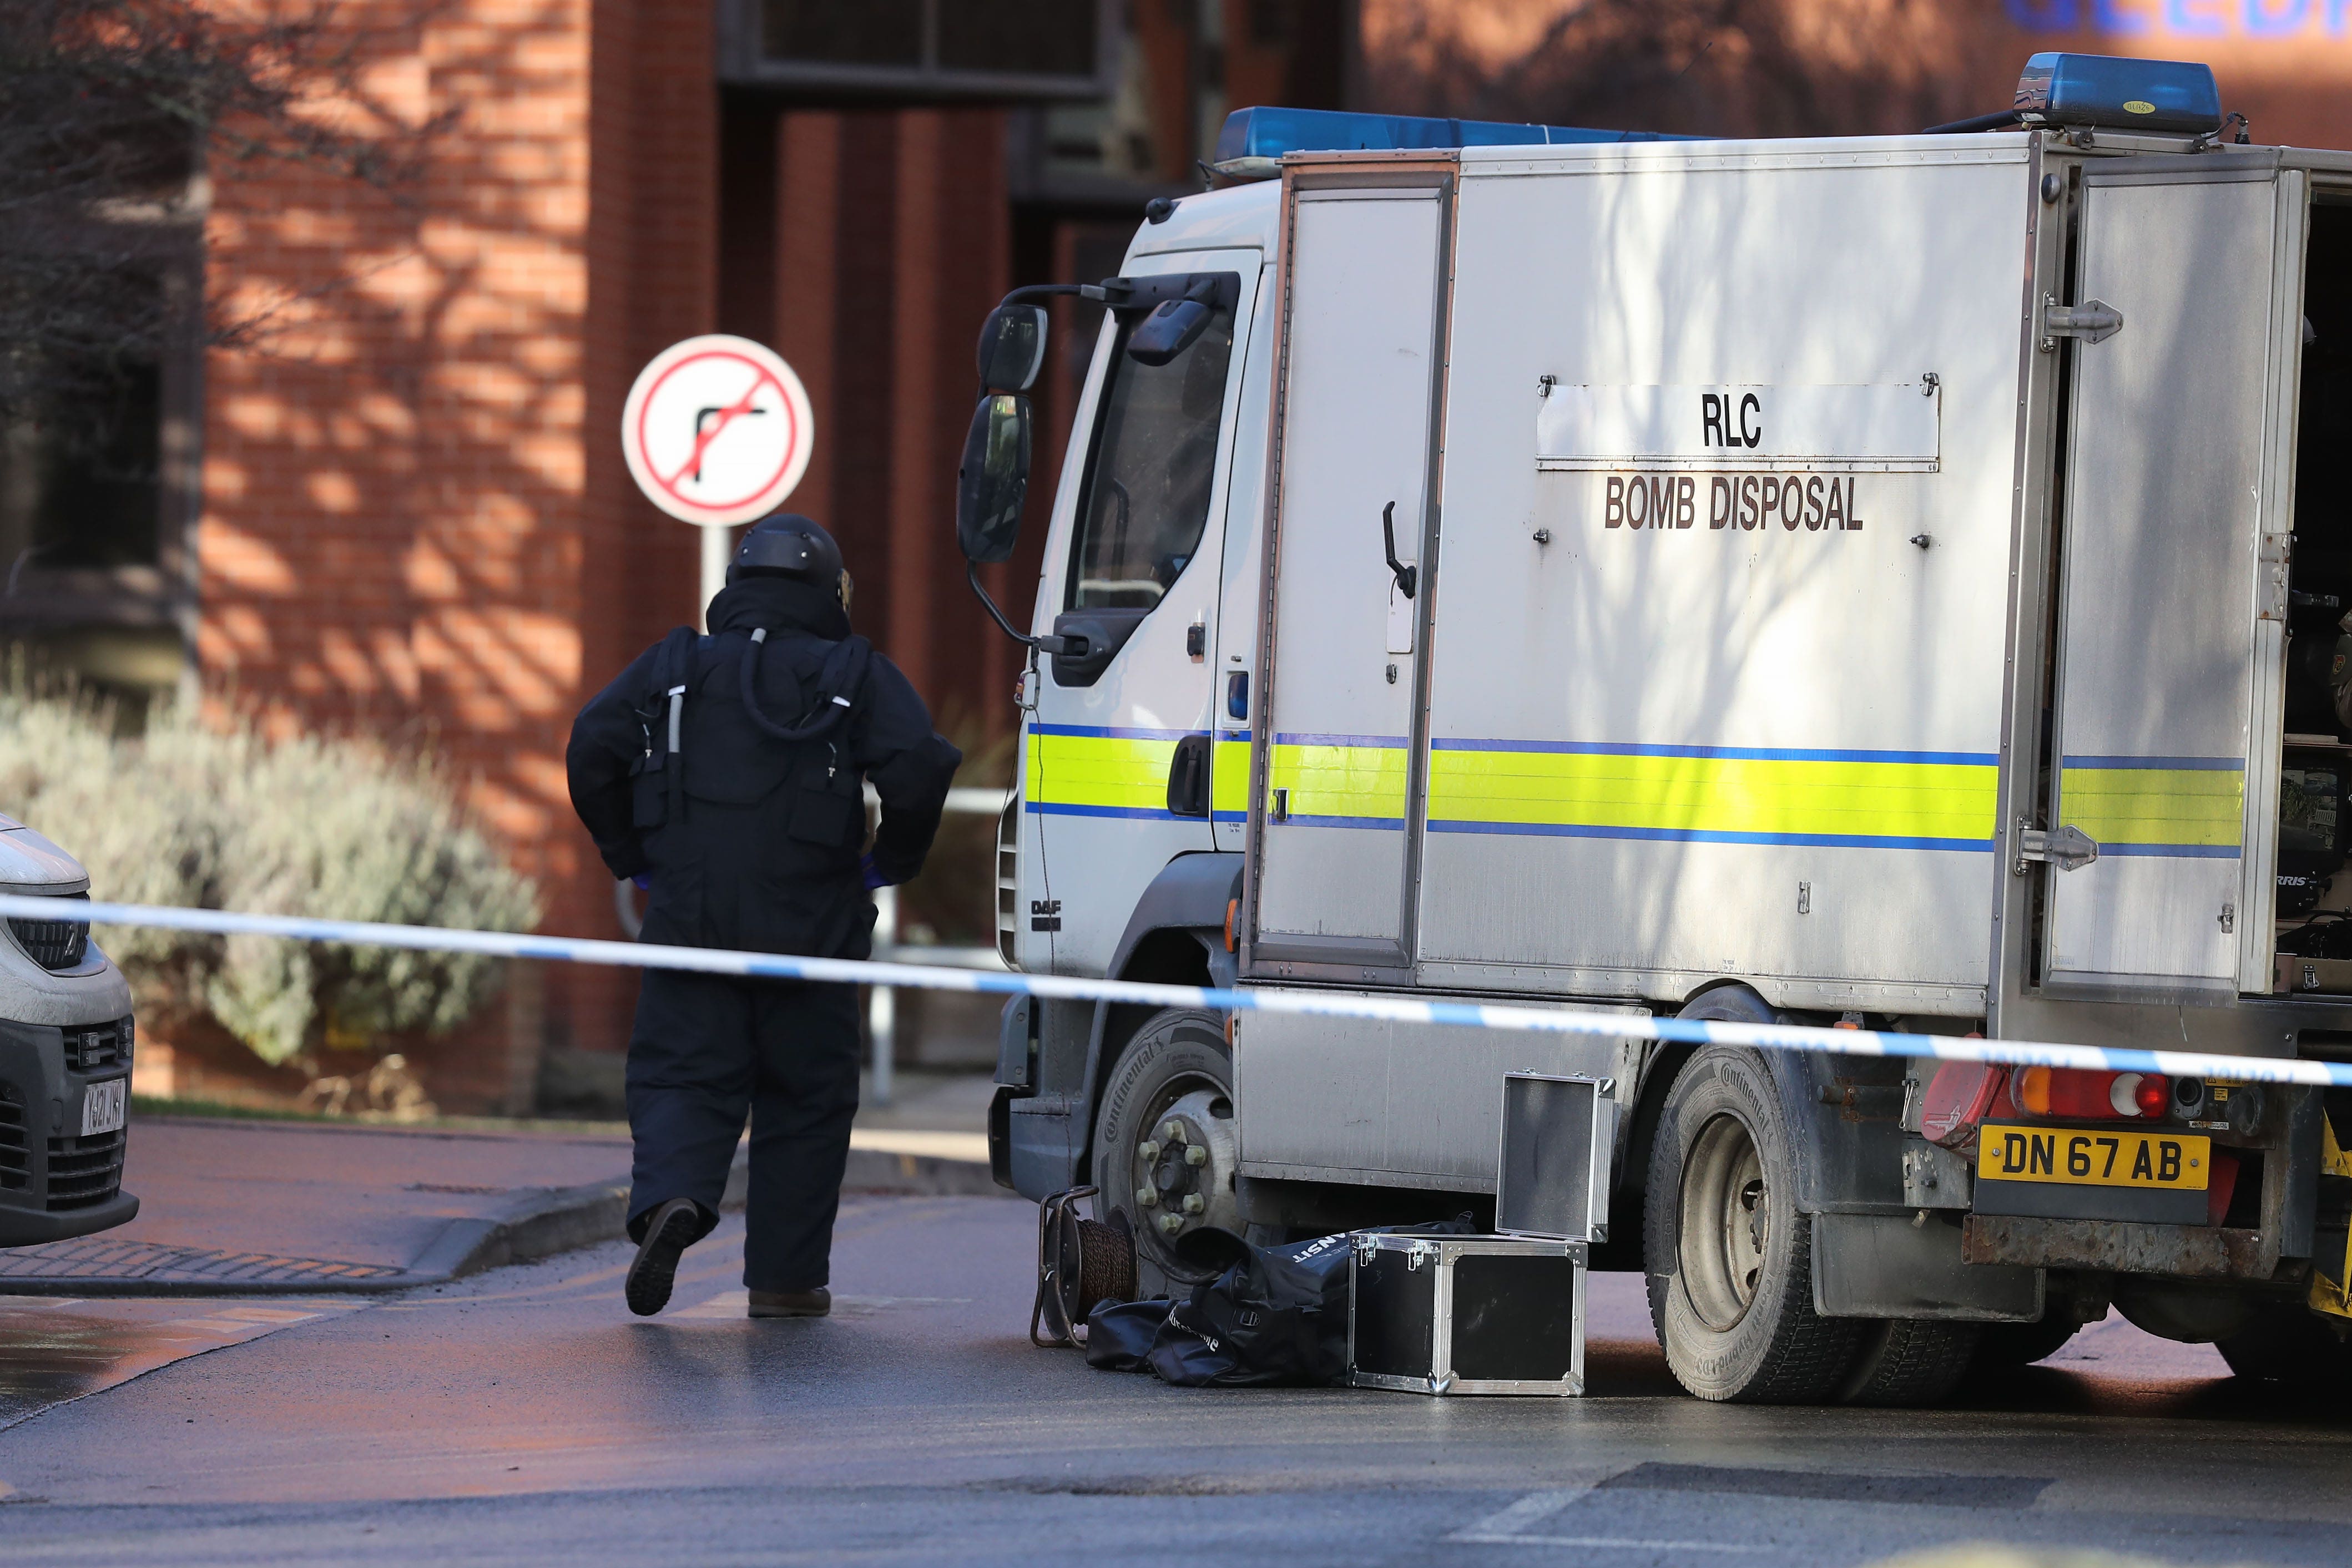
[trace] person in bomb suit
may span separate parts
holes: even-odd
[[[643,941],[855,959],[870,956],[874,889],[913,878],[932,843],[961,752],[934,731],[927,707],[901,672],[849,629],[850,581],[833,538],[808,517],[779,513],[749,528],[708,612],[708,634],[680,627],[642,655],[579,713],[566,757],[572,802],[611,872],[648,889]],[[820,1316],[829,1312],[829,1249],[858,1092],[859,1035],[856,987],[646,969],[625,1064],[626,1101],[635,1147],[628,1231],[639,1245],[624,1291],[631,1311],[648,1316],[667,1304],[681,1252],[714,1228],[735,1146],[750,1116],[750,1182],[744,1271],[751,1317]],[[881,821],[866,853],[863,785],[870,780],[881,802]]]

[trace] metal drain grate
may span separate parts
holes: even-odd
[[[300,1286],[316,1289],[380,1281],[403,1275],[397,1267],[192,1249],[92,1238],[0,1251],[0,1290],[34,1281],[70,1281],[89,1286],[120,1281],[150,1289],[230,1284],[244,1286]]]

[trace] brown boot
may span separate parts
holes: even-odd
[[[829,1315],[831,1301],[829,1290],[822,1287],[804,1291],[772,1291],[753,1290],[749,1292],[748,1316],[753,1319],[824,1317]]]

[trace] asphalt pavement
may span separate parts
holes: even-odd
[[[1437,1399],[1346,1390],[1186,1391],[1088,1368],[1075,1352],[1034,1349],[1026,1340],[1034,1212],[1025,1204],[961,1197],[854,1197],[845,1206],[835,1259],[836,1314],[825,1322],[748,1322],[741,1316],[740,1219],[688,1253],[671,1312],[635,1321],[619,1300],[628,1249],[613,1243],[394,1297],[362,1298],[151,1371],[0,1429],[1,1521],[10,1563],[526,1562],[1358,1564],[1371,1563],[1849,1564],[1958,1542],[2102,1548],[2177,1563],[2334,1563],[2352,1554],[2352,1418],[2305,1400],[2238,1386],[2208,1351],[2160,1344],[2121,1325],[2094,1330],[2065,1360],[2015,1375],[1934,1413],[1712,1406],[1678,1395],[1650,1337],[1634,1276],[1598,1277],[1586,1399]],[[80,1313],[161,1304],[90,1302]]]

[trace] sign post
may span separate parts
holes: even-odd
[[[656,355],[637,377],[625,406],[621,430],[625,457],[640,489],[658,509],[701,528],[700,601],[703,612],[723,585],[735,526],[772,513],[792,492],[805,472],[813,444],[813,410],[800,379],[784,361],[761,344],[730,335],[710,334],[682,340]]]

